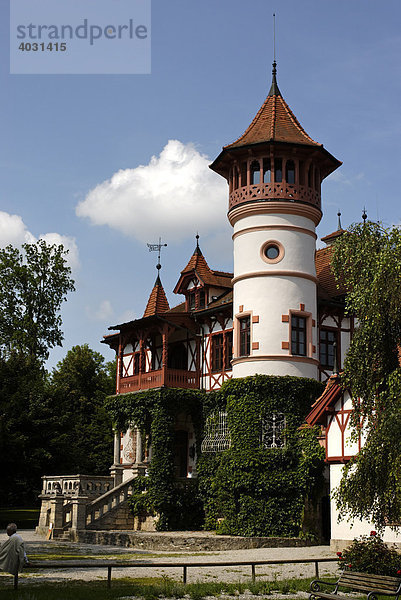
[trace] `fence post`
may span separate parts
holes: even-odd
[[[112,571],[112,567],[110,566],[108,566],[108,574],[107,587],[110,588],[111,588],[111,583]]]
[[[251,564],[252,580],[253,584],[255,581],[255,576],[256,578],[255,571],[255,564]]]
[[[183,567],[183,583],[186,584],[187,582],[187,567],[185,564]]]
[[[315,577],[318,578],[319,576],[319,571],[318,562],[316,559],[315,564]]]

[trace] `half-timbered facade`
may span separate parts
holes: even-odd
[[[322,430],[322,443],[325,449],[326,461],[328,468],[328,475],[330,495],[333,499],[333,493],[340,483],[343,468],[346,463],[361,450],[365,440],[363,427],[356,439],[352,436],[351,417],[353,411],[352,400],[349,392],[340,386],[338,374],[332,374],[328,380],[323,394],[314,404],[306,420],[311,425],[320,425]],[[346,520],[338,520],[339,514],[334,500],[332,499],[330,508],[331,530],[331,546],[333,550],[341,551],[356,537],[362,535],[368,535],[370,531],[376,529],[376,525],[365,520],[357,519],[353,520],[352,525]],[[383,540],[401,545],[401,532],[385,528]]]

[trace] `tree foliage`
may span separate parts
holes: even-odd
[[[111,420],[104,407],[104,399],[115,389],[115,369],[110,369],[110,363],[105,364],[104,357],[84,344],[72,348],[54,370],[50,377],[49,386],[49,393],[52,399],[53,412],[57,417],[57,422],[51,442],[52,454],[58,457],[54,467],[57,473],[82,473],[96,475],[104,475],[109,471],[113,456],[112,452],[113,436]]]
[[[9,356],[15,351],[26,356],[43,361],[48,358],[49,349],[57,345],[61,345],[62,339],[60,308],[68,292],[74,290],[74,283],[71,277],[71,269],[67,266],[66,259],[67,252],[62,245],[48,245],[43,239],[33,244],[23,244],[22,251],[10,245],[0,251],[0,346],[3,356]]]
[[[377,223],[355,224],[337,240],[332,264],[335,275],[349,291],[346,300],[347,312],[356,316],[356,327],[344,365],[343,383],[351,392],[354,407],[353,422],[357,436],[362,426],[366,442],[360,453],[346,465],[337,494],[337,501],[341,515],[346,516],[373,519],[378,528],[401,520],[401,373],[399,366],[399,348],[401,344],[401,230],[397,227],[386,229]]]

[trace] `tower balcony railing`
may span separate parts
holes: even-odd
[[[310,204],[320,209],[321,203],[320,189],[319,191],[307,186],[296,184],[288,184],[284,182],[280,183],[270,183],[254,184],[238,188],[232,191],[229,196],[229,210],[243,203],[255,201],[269,201],[269,199],[280,199],[290,201],[298,201]]]
[[[192,389],[197,389],[199,386],[199,374],[195,371],[190,371],[178,369],[173,369],[167,368],[140,373],[136,375],[128,376],[119,378],[118,387],[118,393],[125,393],[134,391],[145,390],[164,386],[169,387]]]

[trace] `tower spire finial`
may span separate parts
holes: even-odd
[[[277,84],[276,74],[277,74],[276,50],[275,19],[275,13],[273,13],[273,52],[272,75],[272,82],[270,90],[268,96],[281,96],[281,94]]]
[[[276,15],[277,14],[273,13],[273,60],[275,64],[276,62],[276,44],[275,27],[275,19]]]
[[[337,229],[338,231],[342,230],[341,219],[341,212],[339,208],[338,210],[338,214],[337,212],[338,220],[338,225]]]

